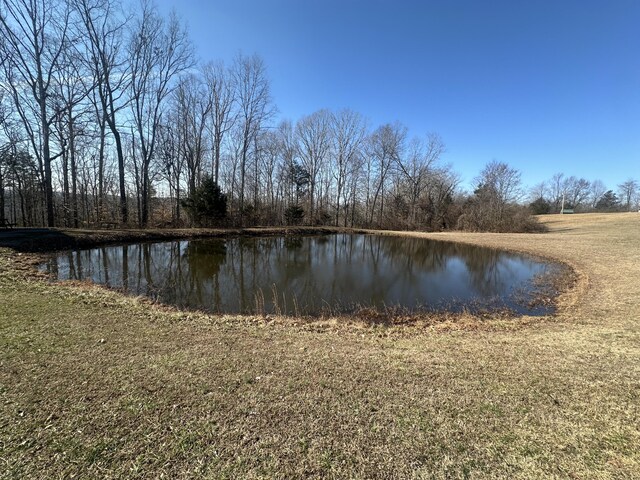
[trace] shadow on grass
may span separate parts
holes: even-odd
[[[0,230],[0,247],[10,248],[20,252],[38,252],[62,249],[67,248],[73,248],[76,244],[76,239],[69,235],[56,229],[42,228],[16,228],[12,229]]]

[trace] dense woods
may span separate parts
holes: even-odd
[[[373,127],[359,112],[318,110],[294,121],[278,119],[265,63],[259,56],[238,54],[231,63],[197,59],[184,25],[176,15],[161,17],[147,0],[131,10],[115,0],[0,0],[0,163],[0,222],[29,226],[98,227],[106,223],[132,227],[210,225],[237,226],[303,224],[439,230],[455,228],[505,231],[534,229],[529,213],[559,212],[561,208],[608,211],[638,209],[639,183],[631,178],[611,191],[603,183],[560,174],[526,192],[519,172],[500,162],[492,161],[479,174],[472,193],[461,191],[459,177],[451,166],[442,162],[445,144],[435,132],[410,139],[406,126],[396,122]]]

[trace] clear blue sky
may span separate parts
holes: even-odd
[[[295,119],[321,108],[339,109],[347,106],[364,114],[374,126],[399,120],[415,135],[438,131],[448,147],[443,160],[451,163],[467,183],[492,159],[506,162],[522,171],[524,183],[532,186],[557,172],[603,180],[610,189],[630,176],[640,180],[640,0],[521,0],[443,0],[439,1],[363,0],[155,0],[163,13],[173,8],[187,24],[200,58],[230,61],[237,52],[261,54],[267,64],[274,98],[282,118]]]

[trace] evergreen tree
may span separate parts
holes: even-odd
[[[617,211],[620,207],[620,203],[616,195],[611,189],[605,193],[602,196],[598,201],[595,208],[599,211]]]
[[[200,184],[182,203],[183,207],[188,213],[196,225],[206,227],[222,225],[227,215],[227,196],[221,192],[220,188],[215,182],[214,178],[209,175],[205,175]]]
[[[528,205],[530,209],[534,215],[547,214],[551,212],[551,204],[547,200],[542,197],[539,197],[533,202]]]
[[[303,218],[305,213],[303,208],[299,205],[295,204],[290,206],[285,210],[284,214],[287,225],[296,225],[300,224]]]

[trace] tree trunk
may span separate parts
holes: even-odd
[[[5,220],[5,194],[4,181],[1,169],[0,171],[0,222],[4,222]]]
[[[240,227],[244,226],[244,200],[245,178],[246,160],[247,152],[246,146],[243,146],[241,165],[241,180],[239,197],[240,221]]]
[[[121,138],[120,134],[114,124],[111,128],[112,133],[114,137],[116,145],[116,149],[118,160],[119,181],[120,193],[120,204],[121,222],[124,226],[128,221],[128,210],[126,194],[125,172],[124,157]]]
[[[148,224],[149,216],[149,166],[147,162],[144,162],[142,170],[141,201],[141,216],[140,214],[141,222],[141,227],[146,228]]]
[[[45,183],[44,188],[45,192],[46,224],[49,227],[55,227],[55,220],[53,200],[52,178],[51,163],[50,147],[49,143],[50,139],[50,127],[46,117],[46,97],[41,78],[39,84],[40,102],[39,100],[42,133],[43,151],[43,159],[45,178]]]
[[[104,117],[99,121],[100,141],[99,147],[98,170],[98,188],[97,211],[97,217],[99,221],[103,215],[104,193],[104,162],[106,121]]]
[[[66,147],[63,147],[62,156],[63,178],[63,212],[64,226],[67,227],[69,226],[69,214],[68,216],[69,208],[69,165],[68,150],[66,150]]]
[[[180,192],[179,181],[176,187],[176,220],[179,224],[180,220],[181,210],[180,203],[181,199],[180,196]]]
[[[215,149],[214,172],[214,179],[215,185],[219,187],[219,175],[220,157],[220,153],[221,143],[219,138],[216,138],[215,143]]]
[[[69,108],[68,115],[69,143],[68,150],[68,154],[70,162],[71,174],[71,206],[73,223],[74,229],[79,227],[78,209],[77,188],[77,173],[75,149],[75,137],[74,124],[72,110]]]

